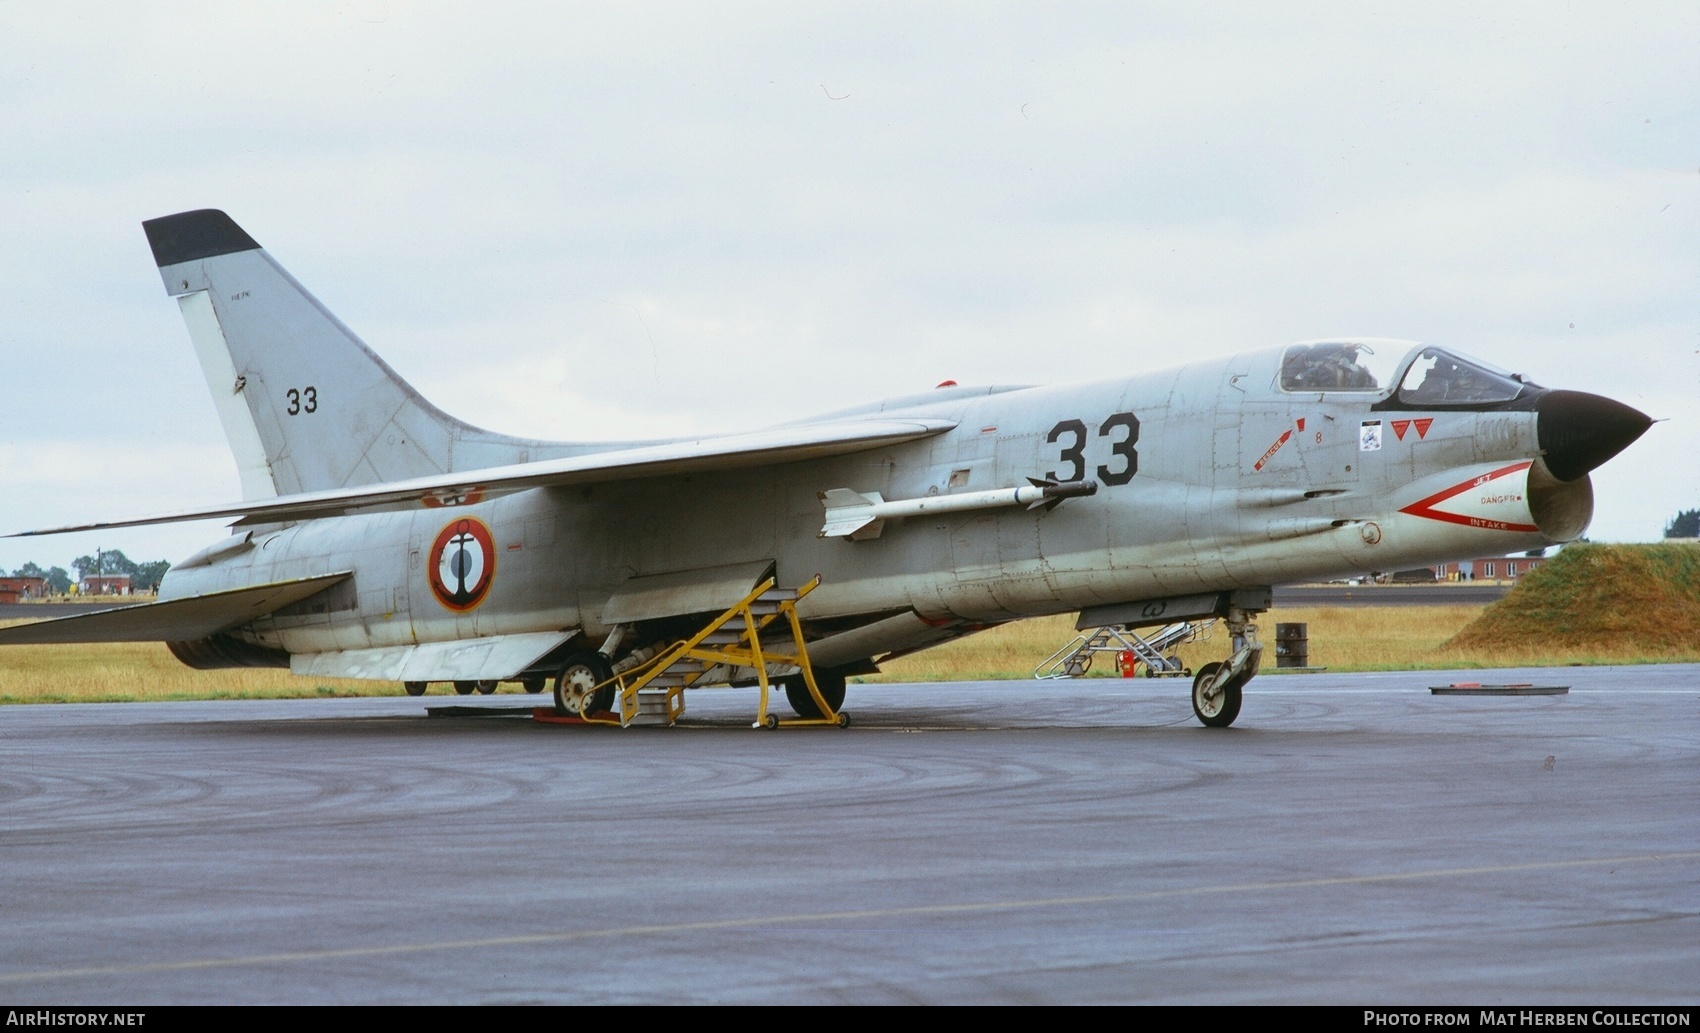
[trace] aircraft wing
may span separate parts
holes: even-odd
[[[0,645],[148,641],[188,641],[203,638],[246,623],[315,594],[351,576],[351,572],[341,572],[152,603],[119,607],[78,615],[0,628]]]
[[[925,418],[903,418],[796,425],[741,434],[657,444],[544,461],[422,477],[401,481],[259,499],[134,518],[15,532],[0,537],[19,537],[234,517],[237,525],[286,522],[380,510],[460,504],[539,487],[583,484],[745,468],[827,457],[904,443],[940,434],[955,427],[955,421]]]

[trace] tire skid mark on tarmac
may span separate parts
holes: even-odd
[[[622,926],[404,944],[375,945],[182,960],[0,973],[0,985],[44,982],[91,977],[232,968],[503,947],[781,927],[901,918],[960,916],[1044,909],[1093,907],[1153,900],[1295,891],[1611,866],[1700,860],[1700,850],[1359,875],[1327,876],[1303,879],[1205,885],[1119,893],[812,912]],[[1254,950],[1260,953],[1279,947],[1260,946]]]
[[[154,771],[136,775],[141,760],[97,749],[54,759],[55,765],[79,770],[33,774],[0,821],[0,828],[13,846],[43,845],[99,836],[220,835],[291,828],[352,828],[502,812],[501,822],[559,823],[568,814],[576,820],[624,820],[689,810],[735,810],[756,804],[770,810],[814,810],[819,803],[794,793],[786,774],[801,758],[799,748],[774,752],[772,740],[739,739],[714,757],[679,757],[670,750],[595,749],[567,754],[549,748],[506,752],[457,751],[455,767],[392,757],[382,750],[353,757],[319,748],[301,751],[298,764],[254,763],[244,751],[230,748],[193,754],[194,773]],[[1034,761],[952,759],[929,755],[922,741],[882,742],[871,752],[862,739],[808,744],[807,762],[833,768],[835,808],[913,806],[916,801],[964,799],[1009,793],[1022,800],[1052,791],[1087,762],[1038,756]],[[1146,793],[1196,781],[1198,776],[1158,761],[1122,757],[1117,766]],[[641,794],[602,814],[575,805],[640,784],[665,781],[670,791],[656,798]],[[134,815],[140,807],[159,809],[159,817],[140,821]],[[183,754],[179,741],[149,744]]]
[[[8,773],[0,783],[0,832],[50,843],[83,833],[176,834],[295,827],[356,827],[412,817],[464,816],[515,803],[566,804],[579,820],[595,816],[576,804],[647,782],[665,782],[670,788],[663,798],[629,797],[621,802],[618,819],[673,813],[687,807],[722,809],[758,804],[777,810],[808,810],[816,805],[790,792],[786,775],[805,753],[808,763],[831,766],[836,780],[835,807],[894,807],[890,790],[900,786],[905,801],[945,801],[1003,795],[1015,802],[1054,791],[1074,774],[1061,760],[1081,748],[1081,727],[972,726],[974,732],[1002,728],[1055,741],[1055,747],[1019,763],[942,759],[928,749],[926,737],[898,739],[880,725],[779,735],[738,729],[713,758],[685,757],[666,747],[666,729],[640,736],[572,728],[565,737],[532,727],[444,729],[415,720],[402,740],[364,735],[372,722],[290,721],[287,735],[303,740],[298,763],[257,765],[239,744],[201,751],[210,723],[149,726],[144,734],[65,753],[25,749],[15,760],[37,770]],[[1123,754],[1115,762],[1126,796],[1155,796],[1201,787],[1226,777],[1219,765]],[[407,751],[421,735],[453,745],[456,765],[422,763]],[[1255,728],[1224,733],[1194,728],[1184,733],[1213,748],[1260,733]],[[1637,760],[1658,752],[1646,744],[1608,739],[1587,743]],[[1265,751],[1237,756],[1234,774],[1250,778],[1276,761]],[[162,749],[193,758],[194,772],[158,772],[157,755]],[[1283,768],[1326,766],[1328,757],[1313,750],[1280,754]],[[1301,813],[1320,813],[1335,805],[1325,791],[1319,798],[1294,801]],[[521,808],[523,822],[559,822],[561,810]],[[140,804],[168,808],[157,820],[137,821],[133,815]],[[1413,772],[1414,785],[1445,790],[1444,777]],[[1338,705],[1284,702],[1310,713],[1342,710]],[[52,757],[56,770],[41,773],[36,753]],[[1497,734],[1490,730],[1473,733],[1492,748]],[[269,741],[268,726],[249,726],[256,738]],[[1118,724],[1103,731],[1121,737],[1131,728]],[[357,751],[338,748],[346,738],[365,747]],[[1500,802],[1513,810],[1526,802],[1521,797]]]

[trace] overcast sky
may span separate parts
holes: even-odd
[[[237,499],[239,482],[175,305],[163,294],[139,222],[183,209],[222,207],[430,399],[464,419],[502,431],[560,438],[618,438],[747,428],[938,383],[1049,382],[1119,375],[1237,350],[1347,333],[1448,344],[1551,386],[1600,391],[1667,420],[1596,474],[1595,539],[1649,540],[1700,493],[1700,4],[1619,3],[1278,5],[1183,4],[415,4],[371,1],[309,4],[0,4],[0,529],[18,529]],[[98,546],[177,560],[223,531],[203,524],[0,543],[0,566],[68,564]]]

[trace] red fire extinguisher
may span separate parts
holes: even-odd
[[[1137,657],[1132,649],[1124,649],[1118,653],[1118,669],[1122,678],[1134,678],[1136,673]]]

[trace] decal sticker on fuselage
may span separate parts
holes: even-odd
[[[1293,436],[1294,431],[1290,428],[1281,434],[1254,465],[1254,471],[1260,472],[1264,466]]]
[[[1288,428],[1277,438],[1254,464],[1254,472],[1260,472],[1264,467],[1274,456],[1293,436],[1295,432],[1293,428]],[[1298,417],[1295,422],[1297,432],[1305,431],[1306,417]],[[1321,432],[1317,431],[1317,443],[1321,442]]]
[[[1382,425],[1380,420],[1364,421],[1360,426],[1359,445],[1360,452],[1377,451],[1382,448]]]
[[[1390,421],[1397,439],[1402,441],[1410,428],[1414,425],[1419,439],[1426,438],[1426,433],[1433,422],[1433,418],[1421,418],[1412,420],[1394,420]]]
[[[1490,515],[1495,508],[1516,507],[1527,513],[1525,480],[1507,486],[1493,485],[1493,481],[1526,471],[1532,466],[1532,461],[1524,461],[1486,473],[1443,490],[1402,508],[1400,512],[1423,518],[1483,529],[1519,532],[1538,532],[1539,528],[1531,523],[1496,518]],[[1478,489],[1482,489],[1472,497],[1458,498]]]
[[[434,595],[443,606],[455,612],[466,612],[478,606],[485,598],[493,581],[496,556],[493,536],[488,526],[476,518],[468,517],[452,521],[438,533],[432,546],[427,563],[428,578]]]

